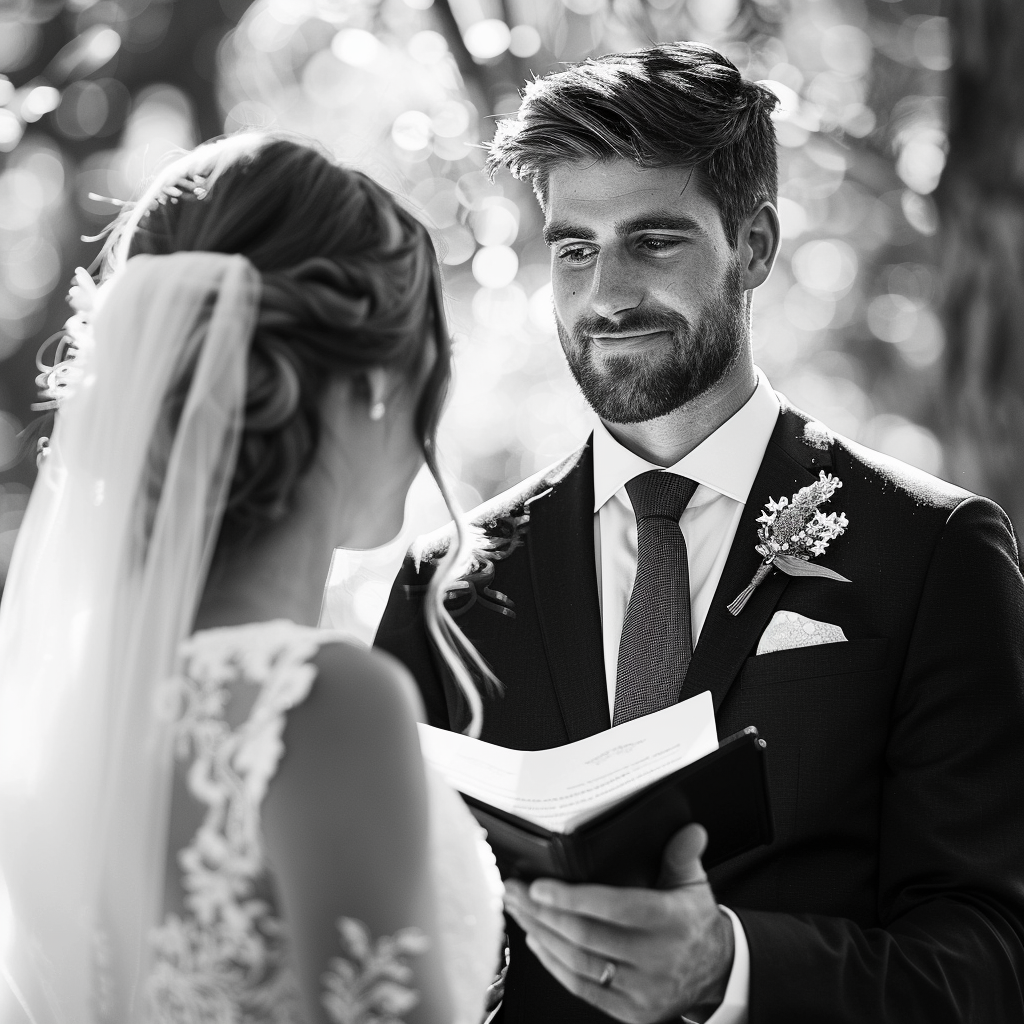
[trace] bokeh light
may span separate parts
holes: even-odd
[[[466,48],[475,59],[483,61],[498,57],[509,48],[511,41],[511,31],[505,22],[499,19],[490,18],[475,22],[463,34]]]
[[[55,109],[59,105],[61,98],[60,91],[54,87],[41,85],[31,89],[21,102],[20,112],[23,120],[30,123],[37,121],[45,114]]]
[[[518,256],[512,248],[506,245],[493,245],[480,248],[473,258],[472,271],[477,282],[484,287],[493,289],[505,287],[514,280],[518,267]]]
[[[331,44],[331,50],[338,59],[354,67],[362,68],[370,65],[378,58],[382,45],[373,34],[365,30],[352,28],[339,31],[334,37]]]
[[[218,132],[273,125],[315,137],[338,158],[367,171],[394,193],[430,230],[443,270],[446,308],[455,339],[455,383],[440,442],[466,505],[491,496],[582,442],[593,423],[562,358],[555,327],[541,214],[529,186],[501,172],[492,183],[483,171],[484,149],[498,114],[515,114],[525,80],[594,54],[632,49],[656,40],[695,38],[723,49],[749,80],[765,82],[780,100],[774,116],[779,142],[781,250],[770,279],[754,293],[753,338],[756,359],[780,391],[840,432],[930,471],[946,471],[946,457],[935,433],[934,389],[945,346],[934,243],[939,229],[936,190],[949,158],[947,99],[952,53],[949,22],[932,6],[847,0],[523,0],[226,0],[205,6],[194,30],[170,22],[190,10],[184,0],[76,0],[67,3],[17,0],[31,18],[0,12],[0,360],[28,382],[8,390],[0,377],[0,466],[14,425],[28,422],[33,352],[66,315],[62,293],[75,259],[86,262],[96,252],[76,240],[99,233],[117,208],[105,200],[129,201],[168,156]],[[406,534],[383,552],[337,557],[327,604],[371,636],[387,580],[410,532],[441,525],[446,514],[429,479],[418,478],[410,497]],[[24,463],[0,476],[0,578],[32,474]],[[176,66],[151,72],[174,39]]]
[[[793,273],[801,285],[810,290],[831,295],[845,293],[852,285],[857,275],[858,263],[856,254],[850,245],[839,239],[820,239],[806,243],[796,250],[791,259]]]
[[[532,25],[521,24],[513,27],[510,32],[509,41],[509,48],[512,54],[519,58],[528,58],[533,56],[541,49],[542,41],[539,31]]]
[[[432,126],[430,117],[421,111],[411,110],[402,113],[395,120],[392,126],[392,137],[396,145],[405,151],[415,151],[422,150],[429,146],[432,135]]]

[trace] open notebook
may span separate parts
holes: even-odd
[[[485,830],[504,873],[522,877],[548,875],[569,880],[652,885],[656,882],[662,850],[673,833],[691,821],[700,821],[709,831],[709,847],[704,859],[706,867],[772,839],[772,828],[764,770],[764,743],[752,727],[719,745],[711,697],[707,691],[674,706],[561,747],[537,751],[512,750],[425,725],[419,725],[423,758],[462,794]]]

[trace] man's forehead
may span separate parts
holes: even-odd
[[[691,166],[639,167],[630,161],[618,159],[567,162],[555,165],[548,172],[547,186],[546,221],[560,219],[571,213],[588,216],[622,215],[625,210],[635,211],[647,208],[667,208],[681,211],[702,205],[707,201],[701,194],[696,182],[699,177]]]

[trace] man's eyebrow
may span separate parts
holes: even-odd
[[[616,234],[620,236],[625,236],[635,233],[648,230],[673,230],[699,233],[703,230],[700,224],[690,217],[666,213],[664,214],[648,214],[617,222],[615,226]]]
[[[621,237],[647,230],[670,230],[701,233],[703,229],[697,221],[689,217],[673,214],[647,214],[618,222],[615,226],[616,234]],[[557,221],[545,226],[543,233],[544,242],[550,246],[559,241],[569,238],[590,241],[596,240],[597,235],[593,230],[565,221]]]
[[[567,238],[586,240],[596,240],[596,233],[590,229],[586,228],[564,221],[558,221],[545,226],[543,232],[543,239],[548,246]]]

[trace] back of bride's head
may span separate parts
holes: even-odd
[[[219,554],[229,556],[289,516],[323,437],[336,447],[346,443],[325,411],[332,381],[347,380],[349,397],[361,408],[356,420],[345,421],[353,434],[362,436],[366,421],[382,415],[383,405],[368,393],[374,370],[402,383],[388,402],[388,414],[409,416],[423,456],[450,509],[453,505],[437,464],[434,439],[450,378],[450,344],[444,318],[437,262],[428,232],[391,194],[361,172],[338,166],[314,144],[279,134],[255,133],[235,136],[199,147],[162,171],[136,206],[118,218],[107,244],[103,278],[116,277],[136,255],[177,258],[180,253],[226,253],[244,257],[259,274],[259,301],[248,353],[241,434],[216,546]],[[501,685],[458,629],[443,604],[450,583],[469,557],[472,538],[453,509],[456,539],[431,579],[424,609],[427,627],[442,660],[467,698],[470,731],[479,732],[481,709],[476,680],[489,690]],[[388,520],[377,491],[397,507],[398,520],[409,479],[405,455],[395,446],[362,454],[362,475],[377,483],[359,502],[379,532]],[[150,492],[159,500],[176,419],[187,400],[191,373],[188,366],[163,399],[164,412],[149,451]],[[386,483],[388,473],[403,482],[400,492]],[[406,431],[392,428],[383,434],[394,439]],[[351,463],[352,439],[341,456]]]
[[[241,254],[261,273],[260,304],[248,361],[244,430],[221,530],[221,550],[244,542],[287,515],[298,483],[314,458],[321,433],[322,402],[328,382],[342,375],[358,380],[362,371],[378,366],[412,381],[433,353],[432,368],[417,398],[416,430],[433,471],[433,438],[450,375],[449,343],[443,322],[434,251],[426,229],[383,188],[361,172],[337,165],[314,144],[280,135],[253,132],[201,146],[164,170],[132,211],[121,216],[108,243],[104,276],[109,276],[133,256],[194,251]]]

